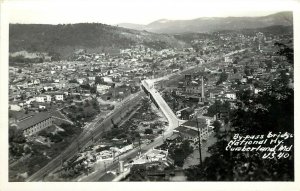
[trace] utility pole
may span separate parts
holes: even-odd
[[[60,169],[61,169],[59,174],[61,175],[62,174],[63,166],[63,161],[62,157],[60,157],[61,161],[59,162],[61,162],[61,166]]]
[[[140,136],[139,138],[139,150],[141,156],[141,145]]]
[[[202,167],[202,161],[201,146],[200,131],[200,129],[198,123],[198,118],[197,116],[196,121],[198,131],[198,135],[199,141],[198,140],[199,146],[198,144],[199,149],[200,163],[201,169]]]

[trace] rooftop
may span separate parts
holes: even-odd
[[[198,132],[194,130],[183,126],[180,126],[175,129],[181,133],[186,134],[187,134],[194,137],[194,136],[198,136]]]
[[[197,128],[197,123],[196,119],[191,119],[193,120],[190,120],[182,124],[182,126],[189,126]],[[199,118],[198,120],[198,124],[199,128],[205,127],[206,125],[206,119]]]
[[[39,113],[35,115],[30,115],[23,118],[19,120],[19,122],[17,124],[19,128],[19,129],[24,130],[36,124],[46,120],[47,119],[51,117],[52,116],[48,113],[42,112],[43,113]]]

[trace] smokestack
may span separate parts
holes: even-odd
[[[205,99],[204,92],[204,80],[202,75],[202,89],[201,96],[203,100],[202,100],[204,103],[204,97]]]

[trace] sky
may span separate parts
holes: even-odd
[[[293,0],[242,0],[161,0],[72,0],[9,0],[5,1],[5,7],[8,13],[8,19],[10,23],[25,23],[48,24],[57,24],[80,23],[87,22],[89,23],[96,22],[114,25],[122,23],[148,24],[159,19],[178,20],[185,20],[203,17],[252,16],[263,16],[282,11],[291,10],[293,2]]]

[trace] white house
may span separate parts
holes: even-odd
[[[236,98],[236,93],[234,92],[226,92],[225,95],[227,98],[235,100]]]
[[[39,109],[46,109],[46,106],[42,105],[39,105]]]
[[[82,79],[77,79],[77,82],[80,84],[84,84],[82,83],[86,80]]]
[[[56,94],[55,97],[55,99],[59,101],[63,101],[64,99],[64,95],[62,94]]]
[[[97,87],[97,92],[100,93],[105,93],[109,88],[110,90],[110,86],[98,84]]]
[[[107,83],[113,83],[112,79],[109,77],[103,77],[103,81]],[[112,71],[112,70],[111,69],[111,71]]]
[[[37,100],[35,98],[31,98],[27,100],[26,103],[26,104],[30,105],[28,104],[32,104],[30,103]]]
[[[23,108],[22,107],[16,104],[10,104],[9,109],[13,111],[19,111]]]
[[[262,89],[256,88],[254,90],[255,95],[256,94],[259,94],[257,93],[262,92]]]
[[[232,63],[233,61],[231,60],[233,59],[228,56],[225,56],[224,59],[225,63]]]
[[[36,79],[32,82],[36,85],[40,84],[40,80],[38,79]]]
[[[242,83],[247,83],[247,78],[243,78],[239,81]]]
[[[46,96],[46,100],[47,102],[51,102],[52,100],[52,96],[50,95],[44,95]]]
[[[46,100],[46,96],[42,95],[38,95],[40,96],[36,96],[35,99],[36,102],[45,102]]]
[[[90,76],[87,78],[91,81],[95,81],[95,76]]]
[[[51,86],[45,86],[42,88],[46,91],[53,90],[53,87]]]

